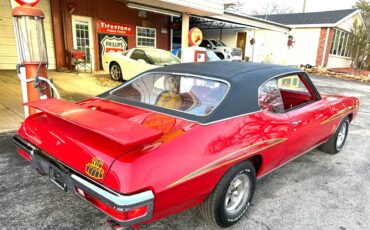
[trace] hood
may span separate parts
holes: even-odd
[[[65,101],[53,99],[49,99],[30,103],[27,105],[43,112],[35,114],[26,119],[19,132],[19,134],[48,154],[79,172],[103,184],[107,172],[115,160],[122,155],[131,151],[140,146],[150,144],[161,138],[168,129],[174,129],[185,122],[165,115],[161,115],[151,112],[149,113],[140,109],[126,106],[120,104],[98,99],[92,99],[76,104]],[[168,127],[153,125],[164,119],[173,121]],[[103,173],[95,173],[98,171]]]

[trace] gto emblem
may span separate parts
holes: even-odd
[[[61,141],[59,140],[58,141],[57,139],[56,144],[58,147],[61,143]]]
[[[86,164],[86,168],[85,170],[88,175],[93,178],[98,179],[102,179],[104,174],[104,171],[102,167],[104,162],[100,158],[94,157],[91,163]]]

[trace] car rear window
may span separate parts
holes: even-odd
[[[158,73],[150,73],[137,78],[119,88],[112,91],[111,94],[125,99],[155,106],[183,112],[199,116],[204,116],[208,115],[217,108],[217,107],[225,97],[229,89],[229,84],[219,80],[178,74]]]

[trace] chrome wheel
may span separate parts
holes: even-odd
[[[121,78],[121,71],[120,67],[116,64],[113,64],[111,67],[110,72],[111,78],[115,80],[120,80]]]
[[[226,193],[224,205],[226,213],[230,215],[233,215],[239,212],[246,204],[250,191],[251,182],[249,177],[245,174],[238,174],[231,182]]]
[[[346,137],[347,127],[347,123],[343,123],[338,133],[336,144],[337,149],[340,150],[344,143]]]

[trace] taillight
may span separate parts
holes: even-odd
[[[106,213],[117,220],[122,221],[127,221],[135,219],[146,215],[148,211],[148,206],[143,206],[131,208],[127,209],[126,207],[125,209],[112,207],[97,198],[89,193],[80,189],[81,188],[75,187],[76,193],[102,211]]]

